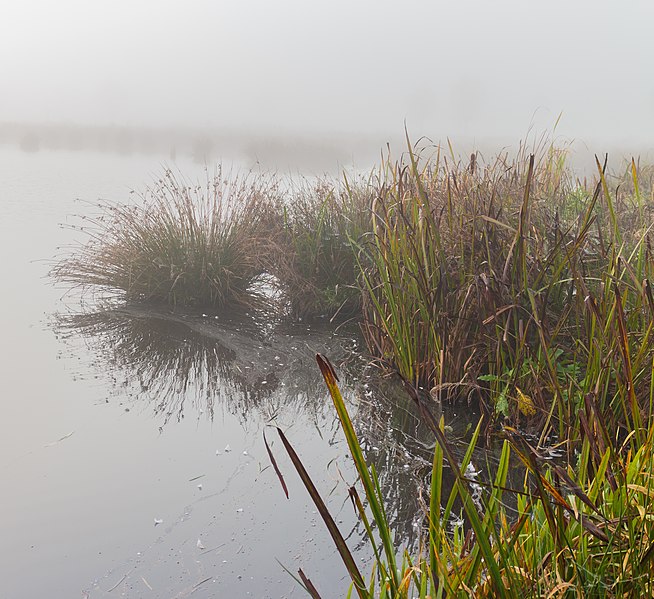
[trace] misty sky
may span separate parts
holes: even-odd
[[[398,133],[403,130],[405,119],[413,136],[449,137],[523,137],[531,125],[541,131],[551,129],[559,113],[564,113],[557,132],[564,136],[603,141],[649,144],[654,130],[654,2],[650,0],[579,1],[481,0],[454,1],[234,0],[140,1],[4,0],[0,20],[0,121],[60,122],[158,126],[224,127],[261,133],[342,134]]]

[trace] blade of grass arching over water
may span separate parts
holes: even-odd
[[[347,441],[351,456],[354,461],[363,486],[369,505],[378,528],[388,565],[389,580],[393,596],[399,589],[399,579],[396,561],[396,553],[390,529],[386,520],[384,510],[382,505],[383,497],[378,496],[376,486],[371,476],[339,388],[337,382],[337,377],[333,367],[329,361],[318,353],[316,359],[331,396]]]
[[[283,444],[304,485],[311,497],[328,529],[354,584],[360,599],[370,599],[365,584],[352,555],[342,535],[328,509],[297,454],[284,434],[282,430],[278,428],[277,430]]]
[[[383,581],[387,577],[386,568],[382,560],[380,552],[377,544],[375,541],[372,528],[359,495],[355,487],[351,486],[349,490],[349,495],[355,509],[363,521],[367,536],[372,546],[375,559],[375,563],[380,569],[380,577]]]
[[[553,499],[555,505],[566,510],[572,519],[576,520],[585,530],[604,543],[609,541],[607,535],[587,517],[574,510],[567,499],[560,492],[546,477],[540,465],[536,450],[514,429],[510,427],[504,427],[504,431],[516,454],[525,465],[528,471],[532,474],[545,515],[553,536],[562,548],[566,542],[565,529],[556,518],[549,497]],[[603,521],[604,517],[588,496],[569,476],[564,469],[554,464],[550,466],[557,475],[563,479],[569,491],[577,497],[585,504]]]
[[[557,464],[554,463],[549,466],[555,474],[567,485],[568,489],[598,516],[602,517],[602,515],[595,504],[582,489],[569,475],[566,470]]]

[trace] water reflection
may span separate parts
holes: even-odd
[[[223,409],[237,415],[244,427],[260,427],[272,422],[286,428],[313,422],[312,434],[326,436],[337,444],[340,435],[325,387],[315,361],[315,352],[326,354],[339,368],[344,396],[349,400],[354,422],[367,462],[375,466],[385,498],[387,513],[399,545],[417,546],[424,529],[434,437],[397,379],[380,377],[378,371],[366,365],[355,330],[334,332],[332,327],[275,322],[259,316],[184,314],[136,306],[128,306],[88,313],[60,314],[55,318],[55,332],[71,341],[81,339],[94,357],[98,369],[109,374],[124,396],[124,387],[131,387],[137,399],[149,402],[164,426],[193,414],[212,419]],[[462,458],[470,427],[476,425],[479,415],[467,407],[458,414],[456,409],[445,410],[444,415],[455,456]],[[492,471],[495,454],[479,448],[473,459],[476,470]],[[359,524],[350,532],[350,538],[361,547],[365,542],[364,528]],[[443,496],[447,497],[455,481],[448,467],[444,469]]]
[[[357,349],[357,339],[350,334],[337,335],[314,326],[272,324],[247,315],[229,315],[183,314],[135,306],[91,312],[55,315],[55,333],[72,341],[80,337],[93,356],[100,370],[109,374],[117,384],[134,386],[137,397],[151,402],[156,415],[162,417],[164,424],[184,418],[190,410],[213,419],[217,409],[226,409],[246,422],[254,410],[271,421],[281,411],[316,415],[325,405],[325,389],[314,359],[315,352],[325,352],[341,363]]]

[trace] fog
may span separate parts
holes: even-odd
[[[353,158],[357,148],[376,148],[403,135],[405,122],[411,136],[468,143],[512,143],[532,132],[548,131],[564,140],[581,140],[594,151],[623,147],[638,151],[651,149],[654,126],[654,80],[652,76],[654,5],[650,0],[525,2],[517,0],[417,1],[360,0],[354,1],[249,0],[129,1],[28,0],[4,4],[0,28],[0,123],[30,123],[224,132],[232,139],[259,139],[261,145],[252,154],[266,150],[262,140],[273,140],[272,153],[299,140],[319,140],[338,150],[338,160]]]

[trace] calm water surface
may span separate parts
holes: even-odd
[[[128,306],[98,309],[51,285],[47,278],[49,264],[63,246],[84,240],[80,233],[59,225],[92,210],[97,199],[128,200],[130,189],[141,189],[163,170],[160,158],[67,152],[26,153],[0,146],[0,218],[1,342],[0,511],[2,515],[0,596],[9,599],[44,597],[299,597],[304,595],[280,563],[294,573],[301,567],[326,597],[344,595],[348,577],[311,502],[283,452],[272,424],[283,428],[307,465],[365,571],[370,557],[346,494],[355,477],[313,358],[317,350],[348,366],[342,369],[344,385],[370,460],[376,463],[384,482],[390,514],[399,535],[411,542],[420,519],[417,489],[429,458],[423,447],[430,440],[409,410],[391,408],[394,390],[374,393],[372,383],[347,375],[364,371],[352,354],[359,347],[354,333],[334,334],[316,327],[275,325],[251,318],[204,314],[177,314]],[[262,432],[266,431],[289,487],[290,501],[285,498],[267,457]],[[202,177],[202,168],[190,162],[176,165],[189,177]]]

